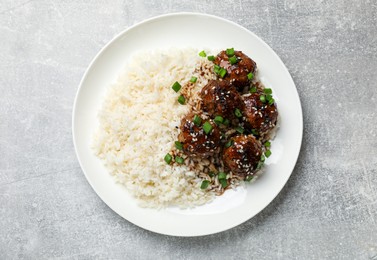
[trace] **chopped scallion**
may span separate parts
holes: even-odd
[[[218,177],[219,180],[224,179],[226,179],[226,175],[228,175],[224,172],[219,172]]]
[[[178,102],[183,105],[185,104],[185,97],[182,95],[181,94],[178,98]]]
[[[240,126],[236,127],[235,130],[241,134],[245,133],[244,132],[244,128]]]
[[[207,59],[210,61],[214,61],[215,60],[215,56],[211,55],[212,56],[208,56]]]
[[[181,142],[177,141],[175,141],[175,147],[179,150],[183,150],[183,144]]]
[[[202,125],[201,124],[201,120],[202,121],[201,117],[197,115],[195,115],[193,119],[193,123],[198,126]]]
[[[234,55],[235,54],[234,49],[235,48],[228,48],[230,49],[226,49],[226,53],[228,57],[230,57]]]
[[[204,50],[200,52],[199,55],[199,56],[203,57],[206,57],[206,52]]]
[[[269,106],[270,105],[274,104],[275,101],[272,97],[268,102]]]
[[[234,113],[237,118],[238,116],[238,118],[242,117],[242,115],[241,111],[237,108],[236,108]]]
[[[209,134],[212,130],[213,128],[211,124],[207,121],[203,124],[203,129],[206,134]]]
[[[175,82],[172,87],[172,89],[176,92],[178,92],[181,88],[181,87],[180,83],[176,82]]]
[[[223,123],[224,120],[222,116],[217,116],[214,118],[214,122],[219,125],[222,123]]]
[[[270,141],[266,141],[264,144],[265,147],[270,147],[271,145]]]
[[[221,68],[219,72],[220,73],[218,73],[221,78],[224,78],[227,72],[227,70],[223,68]]]
[[[229,58],[229,62],[233,65],[234,64],[238,62],[236,61],[238,61],[236,56],[233,56]]]
[[[164,159],[167,164],[170,164],[172,160],[172,157],[169,153],[165,155]]]
[[[260,161],[259,161],[256,168],[258,170],[260,170],[264,164],[264,162]]]
[[[232,141],[234,140],[230,140],[225,144],[225,148],[228,148],[232,146],[234,142]]]
[[[203,180],[201,184],[201,187],[199,188],[203,189],[207,189],[209,185],[210,182],[207,180]]]
[[[271,94],[267,94],[266,96],[266,100],[269,102],[272,98]]]
[[[272,89],[270,88],[265,88],[264,91],[265,94],[272,94]]]
[[[217,74],[219,74],[221,67],[218,65],[214,65],[214,72]]]
[[[272,154],[270,150],[266,150],[265,153],[264,153],[267,158]]]
[[[251,133],[255,136],[259,135],[260,134],[256,131],[258,130],[252,129],[251,129]]]
[[[230,122],[228,119],[226,119],[223,121],[223,125],[228,126]]]
[[[190,80],[191,83],[195,83],[197,81],[197,77],[192,76]]]
[[[225,179],[220,179],[219,181],[222,187],[222,188],[226,188],[228,185],[227,180]]]
[[[249,80],[252,80],[254,76],[252,72],[250,72],[250,74],[249,72],[247,76]]]
[[[208,173],[208,174],[211,178],[215,176],[215,173],[211,171],[211,172]]]
[[[260,160],[260,161],[264,162],[265,161],[265,157],[262,153]]]
[[[184,163],[184,159],[181,157],[177,156],[176,155],[175,160],[178,164],[183,164]]]
[[[260,97],[260,101],[264,103],[266,102],[266,96],[265,95],[261,95]]]
[[[250,93],[256,93],[257,92],[257,88],[254,86],[250,88]]]

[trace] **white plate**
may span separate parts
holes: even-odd
[[[299,97],[293,81],[285,66],[280,59],[268,45],[255,35],[244,28],[232,22],[210,15],[191,13],[179,13],[165,15],[150,19],[129,28],[121,33],[105,46],[94,59],[87,70],[82,80],[76,96],[73,112],[73,136],[76,152],[81,166],[89,183],[104,202],[117,213],[129,221],[145,229],[159,233],[178,236],[194,236],[205,235],[220,232],[236,226],[251,218],[263,209],[276,197],[287,181],[295,165],[301,145],[303,126],[302,112]],[[115,184],[113,179],[104,167],[102,162],[92,153],[90,146],[91,136],[98,123],[96,116],[101,104],[105,89],[116,80],[123,69],[131,54],[140,50],[165,49],[171,47],[194,47],[200,49],[221,49],[233,47],[244,52],[256,61],[262,82],[273,90],[281,118],[281,125],[277,135],[272,144],[272,156],[267,160],[266,171],[257,181],[244,188],[239,188],[235,191],[227,191],[223,196],[216,198],[213,203],[190,210],[181,210],[174,208],[159,210],[141,208],[125,189],[120,184]]]

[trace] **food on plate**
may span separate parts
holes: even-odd
[[[244,105],[244,111],[243,109],[246,124],[260,134],[263,135],[268,132],[275,127],[277,121],[278,115],[277,107],[271,95],[271,89],[257,90],[257,92],[246,95],[243,97]]]
[[[262,154],[262,147],[261,142],[256,139],[253,135],[241,135],[243,134],[230,138],[231,145],[223,149],[223,159],[225,164],[233,174],[239,175],[241,177],[253,176],[254,172],[257,168],[261,158]]]
[[[199,114],[190,113],[181,120],[180,133],[178,137],[179,142],[182,144],[182,149],[187,155],[192,156],[199,156],[206,157],[214,155],[220,151],[220,132],[218,127],[212,119],[207,120],[202,118],[203,117]]]
[[[221,116],[230,120],[237,119],[235,113],[236,109],[242,109],[242,101],[240,95],[234,86],[227,81],[221,80],[212,80],[204,86],[200,93],[200,97],[202,101],[202,107],[205,112],[212,116]]]
[[[242,90],[245,87],[249,87],[248,83],[252,80],[252,76],[256,69],[256,63],[250,58],[241,51],[236,51],[232,48],[221,51],[214,61],[215,65],[225,69],[227,73],[222,78],[232,83],[236,87]]]
[[[143,207],[161,208],[169,206],[176,206],[184,208],[198,206],[209,202],[226,191],[256,179],[263,169],[264,160],[271,155],[270,145],[278,122],[278,112],[271,88],[265,88],[258,79],[257,64],[243,52],[230,48],[213,55],[214,51],[199,51],[192,49],[173,49],[165,51],[141,52],[132,57],[124,72],[108,90],[99,113],[99,124],[93,139],[93,147],[98,157],[103,160],[106,167],[118,182],[124,185]]]

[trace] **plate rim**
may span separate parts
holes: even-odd
[[[293,172],[298,160],[301,151],[304,127],[303,122],[303,115],[301,102],[296,85],[288,69],[277,54],[267,43],[254,33],[243,26],[232,21],[215,15],[197,12],[175,12],[154,16],[137,22],[123,30],[117,34],[101,48],[87,66],[78,86],[74,100],[72,111],[72,134],[75,153],[82,171],[86,179],[94,191],[107,206],[124,219],[133,224],[139,227],[152,232],[165,235],[181,237],[190,237],[210,235],[222,232],[231,229],[244,223],[263,211],[278,195],[286,185]],[[237,27],[256,38],[266,48],[270,51],[280,64],[284,67],[287,74],[295,89],[293,98],[297,101],[298,111],[300,118],[298,126],[300,135],[298,141],[298,150],[294,158],[292,165],[289,169],[289,174],[284,181],[284,185],[279,189],[274,191],[272,198],[256,213],[249,216],[241,222],[228,225],[224,228],[215,231],[203,233],[198,232],[194,234],[183,234],[179,233],[172,234],[167,232],[163,232],[147,228],[126,218],[113,207],[107,203],[103,197],[97,190],[87,173],[84,169],[82,159],[78,151],[77,141],[75,135],[75,129],[76,125],[75,122],[78,99],[82,90],[82,87],[88,76],[94,64],[109,47],[111,45],[129,31],[140,26],[153,22],[157,20],[177,16],[200,16],[218,20],[232,25]]]

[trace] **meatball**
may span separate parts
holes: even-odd
[[[232,172],[234,174],[244,178],[249,175],[253,175],[253,171],[257,168],[258,162],[260,161],[262,153],[262,146],[260,142],[252,135],[239,135],[230,139],[230,141],[233,144],[223,150],[223,159],[225,164]]]
[[[206,120],[201,119],[200,115],[195,115],[194,113],[190,113],[181,120],[180,128],[181,132],[178,137],[178,139],[183,145],[183,152],[189,156],[201,156],[206,157],[211,156],[220,151],[220,132],[217,125],[211,120],[204,121]],[[212,127],[208,134],[206,133],[204,129],[208,130],[208,126]],[[195,117],[200,118],[200,120],[195,121]],[[197,124],[193,123],[196,122]]]
[[[228,81],[236,87],[237,89],[242,91],[244,87],[250,83],[248,76],[249,72],[254,73],[256,68],[256,63],[250,58],[246,55],[239,51],[234,51],[234,55],[237,59],[237,62],[233,65],[229,60],[230,57],[226,54],[226,51],[221,51],[217,56],[214,62],[217,65],[227,70],[227,73],[223,79]]]
[[[211,80],[201,91],[200,96],[202,100],[203,110],[207,112],[212,116],[221,116],[230,120],[232,120],[236,118],[235,112],[238,108],[241,112],[243,108],[243,103],[240,95],[235,88],[226,81]]]
[[[252,94],[244,96],[243,97],[244,104],[243,117],[247,126],[251,128],[256,130],[260,135],[264,135],[276,125],[278,114],[277,108],[275,103],[271,104],[267,102],[262,102],[260,98],[264,94],[256,93],[252,93]]]

